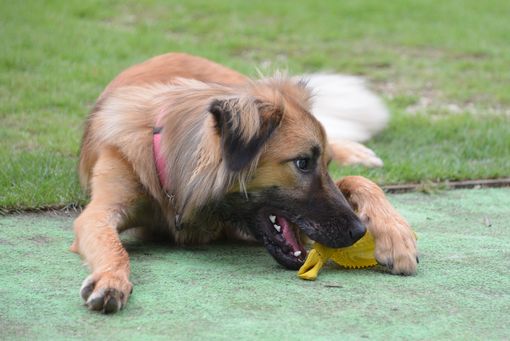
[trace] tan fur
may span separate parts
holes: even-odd
[[[379,263],[384,264],[389,266],[394,274],[414,274],[416,271],[418,255],[416,249],[416,238],[408,223],[394,208],[386,198],[381,188],[371,181],[361,176],[348,176],[337,182],[337,185],[351,205],[358,213],[363,222],[374,238],[375,242],[375,256]]]
[[[204,243],[227,236],[238,238],[247,236],[243,233],[218,221],[208,222],[195,229],[178,230],[175,219],[186,222],[196,217],[197,209],[230,192],[241,192],[278,185],[298,191],[305,187],[289,160],[310,151],[311,146],[318,146],[322,153],[319,160],[320,174],[325,179],[330,158],[326,135],[322,126],[310,113],[310,94],[304,85],[298,84],[282,75],[258,81],[252,81],[233,71],[207,60],[182,54],[169,54],[154,58],[126,70],[110,83],[100,97],[87,122],[81,149],[79,171],[82,184],[91,193],[91,202],[74,223],[76,238],[71,250],[80,253],[93,272],[82,285],[82,295],[90,309],[116,311],[124,305],[131,291],[129,259],[119,240],[118,232],[141,223],[149,227],[163,230],[176,243]],[[377,257],[405,273],[414,273],[415,269],[406,257],[414,256],[415,246],[408,238],[409,227],[385,200],[380,189],[368,182],[346,179],[338,185],[370,220],[368,224],[376,239]],[[262,148],[243,169],[234,172],[226,166],[217,126],[209,110],[213,100],[222,100],[232,112],[241,114],[232,116],[231,125],[240,135],[242,141],[249,141],[258,135],[270,121],[278,126]],[[152,153],[152,130],[160,121],[162,128],[161,142],[162,156],[166,159],[168,187],[161,188]]]
[[[178,77],[185,78],[194,79],[209,83],[240,84],[248,80],[245,76],[235,71],[203,58],[182,53],[169,53],[154,57],[142,63],[133,66],[125,70],[112,81],[106,88],[102,95],[103,96],[117,88],[129,85],[128,86],[169,82]]]

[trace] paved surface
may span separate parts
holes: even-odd
[[[18,339],[205,340],[225,339],[268,340],[355,339],[495,340],[510,339],[510,189],[505,189],[451,191],[435,195],[409,194],[391,196],[392,202],[409,220],[418,234],[421,259],[418,275],[413,277],[392,276],[378,268],[366,270],[343,270],[332,265],[323,269],[317,281],[307,282],[297,278],[295,272],[281,269],[260,246],[216,245],[192,249],[176,249],[169,246],[144,244],[134,241],[126,241],[132,262],[134,292],[126,308],[119,314],[106,316],[88,311],[83,307],[77,291],[87,273],[78,256],[68,251],[73,235],[71,229],[72,217],[48,214],[38,215],[16,215],[0,217],[0,340]]]

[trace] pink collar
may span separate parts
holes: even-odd
[[[160,185],[164,189],[166,189],[167,182],[166,173],[166,168],[165,161],[161,153],[161,133],[162,127],[155,127],[153,130],[153,154]]]
[[[168,188],[169,182],[167,178],[167,172],[165,159],[162,154],[161,149],[161,132],[163,128],[161,121],[164,115],[165,115],[165,111],[161,110],[158,116],[157,114],[155,127],[153,129],[153,156],[161,188],[162,188],[166,195],[169,199],[172,205],[176,204],[175,203],[175,196],[168,193]],[[178,211],[176,211],[175,220],[175,226],[177,230],[182,230],[184,227],[180,220],[180,215]]]
[[[165,113],[163,110],[157,115],[156,121],[156,125],[153,129],[153,155],[157,173],[159,178],[160,186],[166,191],[168,183],[167,178],[166,165],[165,160],[161,152],[161,132],[163,128],[161,124],[162,118]]]

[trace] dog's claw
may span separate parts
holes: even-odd
[[[87,301],[86,303],[87,307],[91,310],[102,310],[103,306],[104,298],[102,295],[97,294],[93,294]]]
[[[130,282],[115,276],[101,277],[95,277],[91,275],[84,280],[80,293],[85,302],[85,304],[90,310],[99,311],[106,314],[114,313],[122,309],[132,291],[132,286]]]
[[[115,289],[108,289],[97,293],[92,294],[89,299],[86,303],[87,307],[91,310],[100,311],[106,314],[118,312],[122,307],[122,293],[121,293]]]
[[[92,276],[88,276],[84,281],[80,290],[80,295],[84,301],[87,301],[91,294],[92,294],[94,287],[95,284],[93,280],[92,281]]]
[[[108,295],[105,295],[104,304],[102,312],[106,314],[113,313],[117,312],[121,307],[121,301],[122,293],[117,292],[116,290],[112,290]],[[116,296],[120,296],[121,297],[116,297]]]
[[[114,313],[118,311],[118,304],[114,298],[110,298],[106,303],[103,310],[103,313],[107,314],[112,313]]]
[[[379,261],[376,258],[377,263],[382,266],[388,268],[388,270],[392,271],[394,266],[392,262],[387,262],[387,263]]]

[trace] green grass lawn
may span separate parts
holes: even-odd
[[[263,69],[287,68],[293,74],[323,70],[364,75],[383,96],[394,114],[389,129],[368,144],[385,160],[385,167],[379,170],[349,169],[332,169],[335,174],[365,174],[383,184],[432,180],[506,177],[510,172],[510,45],[508,41],[508,17],[510,2],[505,0],[489,1],[315,1],[170,1],[166,0],[88,1],[0,1],[0,207],[6,209],[84,203],[85,199],[77,184],[75,170],[83,120],[102,88],[121,70],[132,64],[168,51],[183,51],[208,57],[251,75],[256,75],[256,66]]]

